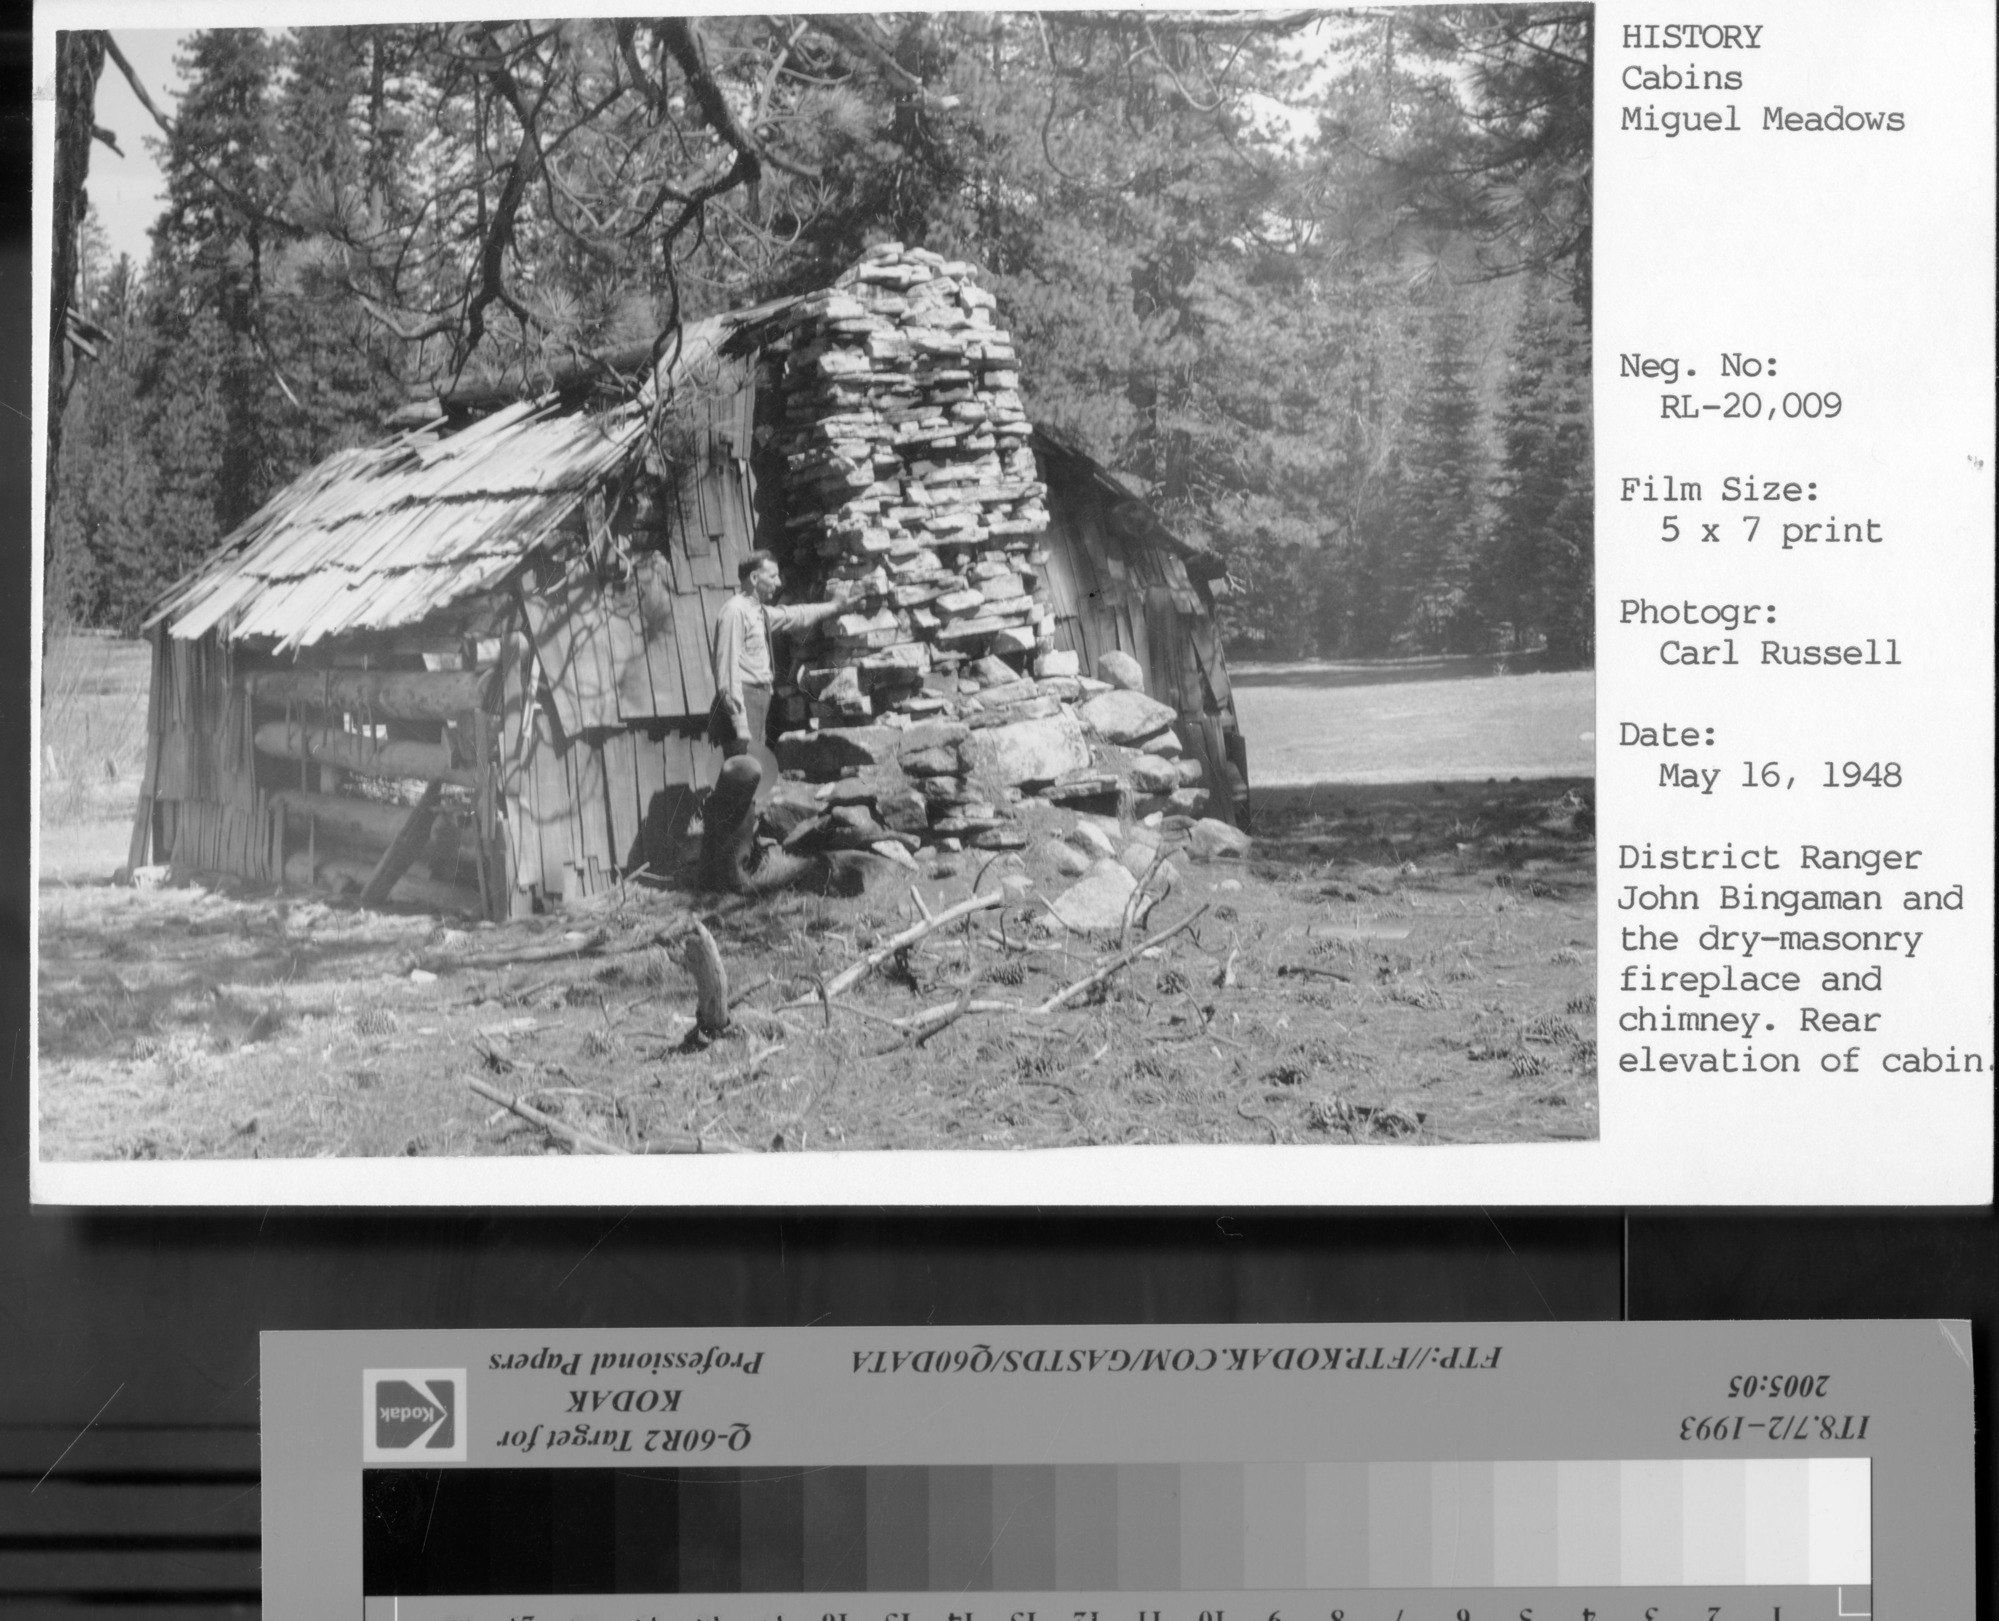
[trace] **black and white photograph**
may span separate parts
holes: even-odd
[[[0,38],[12,366],[14,665],[0,685],[12,1039],[0,1227],[0,1608],[46,1617],[426,1621],[1733,1621],[1990,1615],[1996,1495],[1974,1423],[1999,1320],[1993,1048],[1996,9],[1977,0],[1725,0],[1687,15],[1620,0],[1231,6],[1188,0],[676,12],[581,0],[514,17],[471,1],[41,0]]]
[[[40,619],[35,1118],[39,1163],[839,1154],[846,1151],[1554,1144],[1598,1139],[1592,363],[1592,6],[1549,4],[1337,10],[818,13],[242,28],[73,28],[57,35]]]

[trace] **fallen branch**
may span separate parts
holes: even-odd
[[[1298,976],[1325,978],[1352,984],[1352,976],[1332,970],[1313,966],[1291,964],[1280,964],[1275,971],[1279,977]]]
[[[1211,902],[1203,905],[1171,928],[1122,953],[1084,978],[1073,983],[1030,1011],[1036,1015],[1044,1015],[1058,1010],[1072,1000],[1105,981],[1140,956],[1185,931],[1210,909]]]
[[[581,1151],[600,1155],[629,1156],[631,1152],[569,1126],[526,1103],[518,1096],[511,1096],[472,1077],[466,1083],[474,1091]],[[698,1134],[674,1132],[648,1142],[644,1152],[650,1154],[706,1154],[743,1152],[739,1147],[705,1139]]]
[[[919,1046],[966,1015],[971,1008],[977,975],[968,977],[955,1004],[951,1006],[943,1016],[918,1026],[912,1026],[908,1038],[912,1044]]]
[[[960,1015],[958,1002],[939,1004],[903,1018],[897,1018],[844,1002],[830,1004],[831,1009],[861,1018],[905,1037],[905,1042],[888,1051],[900,1050],[912,1032],[922,1032],[921,1040],[945,1026],[939,1022],[934,1030],[926,1027],[933,1021],[954,1022]],[[1031,1011],[1014,1002],[991,1000],[973,1000],[964,1006],[963,1014],[1009,1014],[1021,1019],[1033,1016]],[[1022,1025],[1012,1033],[1043,1039],[1062,1038],[1066,1032],[1060,1027],[1041,1027]]]
[[[468,1079],[467,1083],[476,1093],[496,1103],[579,1151],[603,1155],[621,1156],[628,1152],[599,1138],[571,1127],[526,1103],[521,1096],[511,1096],[476,1079]]]
[[[902,1022],[893,1016],[882,1014],[848,1003],[829,1003],[825,1005],[829,1026],[832,1014],[835,1010],[856,1016],[891,1029],[899,1031],[903,1028]]]
[[[534,980],[523,986],[510,988],[499,994],[498,999],[504,1005],[521,1005],[545,991],[569,982],[560,976]],[[492,987],[488,985],[466,999],[466,1005],[475,1005],[487,999]]]
[[[615,1113],[618,1107],[617,1100],[606,1093],[588,1087],[539,1087],[521,1096],[573,1096],[596,1099],[610,1106]]]
[[[1156,848],[1138,883],[1126,898],[1118,933],[1118,944],[1121,948],[1128,938],[1129,930],[1135,925],[1142,925],[1154,905],[1165,896],[1166,890],[1157,895],[1151,895],[1151,883],[1167,858],[1164,848]]]
[[[994,894],[978,895],[925,919],[873,948],[858,960],[828,980],[811,996],[796,998],[783,1006],[808,1006],[815,1000],[830,1001],[858,983],[878,966],[896,953],[933,932],[971,914],[1003,905],[1004,895]]]
[[[440,969],[482,969],[582,957],[601,950],[609,937],[602,929],[593,931],[579,940],[564,939],[544,945],[524,946],[515,949],[458,955],[440,953],[420,958],[422,966],[433,971]]]
[[[471,1046],[486,1066],[496,1073],[509,1073],[518,1067],[517,1062],[484,1034],[480,1033],[472,1037]]]

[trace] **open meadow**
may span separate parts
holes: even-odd
[[[1587,777],[1594,773],[1594,672],[1585,670],[1511,672],[1495,657],[1437,657],[1368,662],[1322,662],[1231,666],[1239,717],[1251,744],[1254,781],[1260,786]]]
[[[535,1154],[597,1147],[631,1151],[1074,1146],[1128,1143],[1296,1142],[1406,1144],[1595,1138],[1594,835],[1587,675],[1359,681],[1352,666],[1241,671],[1237,695],[1258,790],[1250,858],[1203,861],[1169,849],[1121,937],[1065,935],[1047,919],[1073,817],[1031,807],[1021,853],[935,855],[859,897],[714,898],[632,886],[587,908],[494,928],[184,877],[150,891],[114,885],[129,834],[144,697],[144,649],[109,642],[84,651],[73,682],[51,686],[45,766],[40,887],[39,1102],[43,1157],[63,1159]],[[733,1030],[708,1045],[692,1042],[694,985],[668,941],[695,915],[711,930],[731,979]],[[958,921],[894,950],[895,936],[978,900]],[[1102,828],[1127,857],[1144,833]]]

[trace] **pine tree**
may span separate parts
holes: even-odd
[[[80,233],[88,216],[87,178],[92,143],[99,133],[95,120],[96,89],[108,53],[103,31],[68,29],[56,34],[56,96],[51,193],[51,290],[47,344],[47,396],[45,404],[45,515],[52,523],[45,537],[44,566],[53,575],[56,559],[51,549],[53,506],[58,488],[64,416],[74,378],[69,341],[69,316],[79,290],[78,250]]]
[[[192,36],[181,63],[186,79],[171,140],[153,142],[167,180],[167,206],[155,226],[144,299],[136,300],[121,341],[130,415],[145,472],[128,480],[120,511],[144,495],[145,519],[96,525],[89,550],[111,582],[96,594],[93,611],[129,625],[157,593],[194,565],[287,481],[341,445],[375,435],[384,412],[403,396],[396,343],[324,276],[291,213],[295,196],[367,168],[352,136],[353,106],[368,102],[364,30],[308,30],[292,42],[249,30],[218,30]]]
[[[1400,621],[1389,602],[1398,548],[1398,518],[1404,499],[1404,479],[1400,446],[1392,448],[1356,495],[1344,543],[1321,554],[1314,586],[1319,628],[1318,651],[1353,657],[1379,657],[1392,651]]]
[[[70,399],[50,514],[44,592],[47,621],[131,628],[143,603],[143,586],[130,575],[129,560],[150,547],[155,469],[143,422],[139,379],[147,344],[142,291],[130,259],[121,256],[102,272],[92,271],[90,295],[80,310],[105,333],[98,358],[80,369]]]
[[[1593,484],[1586,338],[1570,301],[1556,298],[1538,276],[1529,282],[1510,349],[1501,420],[1502,453],[1495,486],[1493,542],[1478,571],[1476,590],[1483,609],[1492,620],[1511,622],[1518,645],[1544,641],[1550,655],[1563,663],[1587,660],[1593,651]]]
[[[1482,535],[1486,461],[1469,349],[1471,320],[1462,306],[1444,303],[1429,312],[1423,374],[1409,413],[1403,462],[1405,477],[1394,526],[1395,551],[1383,590],[1385,616],[1394,636],[1418,651],[1462,651],[1476,645],[1479,633],[1469,593],[1472,562]]]
[[[260,505],[284,459],[272,444],[286,404],[271,383],[262,298],[275,233],[269,212],[278,191],[271,95],[279,52],[259,30],[216,30],[193,35],[180,63],[186,80],[171,140],[155,142],[167,183],[167,208],[153,229],[149,311],[158,351],[149,385],[148,426],[160,478],[159,541],[165,556],[157,572],[171,579],[179,566],[201,554]]]
[[[1528,263],[1574,281],[1573,223],[1587,220],[1587,106],[1569,107],[1589,26],[1554,7],[1367,15],[1343,24],[1296,14],[964,13],[376,26],[193,35],[177,128],[163,150],[170,191],[120,382],[145,466],[103,510],[149,509],[145,522],[96,518],[82,550],[123,606],[186,566],[293,474],[376,425],[411,388],[485,371],[531,387],[551,369],[669,335],[674,320],[827,281],[869,241],[892,236],[982,264],[1015,338],[1029,411],[1137,481],[1173,526],[1216,547],[1242,588],[1223,614],[1240,645],[1286,654],[1468,645],[1518,571],[1480,553],[1490,454],[1478,357],[1493,348],[1505,301],[1468,290]],[[1535,555],[1548,637],[1577,575]]]

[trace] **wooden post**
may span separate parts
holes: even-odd
[[[377,863],[362,891],[360,902],[365,907],[378,907],[387,900],[391,891],[429,839],[441,795],[441,782],[434,780],[427,785],[423,795]]]
[[[717,944],[706,927],[697,921],[692,924],[683,944],[682,963],[697,982],[696,1028],[702,1035],[719,1035],[729,1027],[729,1001],[726,971]]]
[[[167,632],[160,627],[149,636],[153,652],[147,711],[147,745],[146,762],[128,855],[128,868],[134,870],[147,863],[154,852],[157,836],[155,821],[162,727],[163,694],[161,688],[171,668],[163,651]]]
[[[510,920],[533,916],[534,900],[531,888],[523,886],[523,843],[527,837],[539,838],[538,830],[530,830],[525,808],[532,791],[524,773],[526,680],[524,639],[511,627],[502,633],[497,690],[501,707],[495,730],[496,772],[496,814],[502,818],[499,862],[504,916]],[[540,864],[538,843],[529,870],[538,872]]]
[[[491,738],[488,717],[475,709],[464,718],[472,729],[476,778],[474,822],[476,866],[484,916],[492,921],[503,921],[505,916],[495,892],[493,837],[493,783]]]

